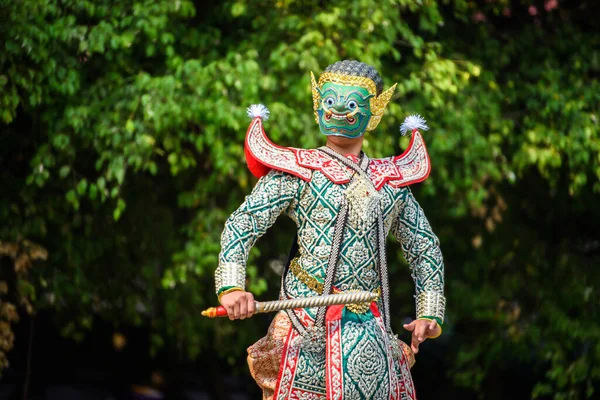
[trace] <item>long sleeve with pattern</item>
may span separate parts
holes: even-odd
[[[282,172],[272,170],[258,181],[251,194],[247,196],[244,202],[227,220],[221,238],[221,252],[219,256],[219,265],[215,273],[215,283],[217,294],[226,289],[234,287],[245,289],[246,271],[246,262],[251,248],[256,242],[276,220],[279,215],[290,206],[299,193],[302,182],[299,178]]]
[[[403,253],[411,269],[416,288],[415,298],[416,302],[417,318],[435,318],[441,324],[444,318],[445,308],[444,285],[444,264],[439,242],[421,208],[408,187],[404,188],[400,193],[398,216],[392,224],[391,232],[400,241]]]

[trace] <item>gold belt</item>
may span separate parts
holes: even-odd
[[[297,279],[301,281],[305,286],[321,295],[323,294],[323,283],[315,277],[304,270],[299,264],[297,258],[294,258],[291,262],[289,267],[291,272],[295,275]]]
[[[289,267],[290,271],[294,274],[297,279],[310,289],[321,295],[323,294],[323,282],[303,269],[298,262],[298,258],[294,258],[291,262]],[[358,303],[356,304],[350,304],[346,305],[347,309],[357,314],[362,314],[367,312],[370,307],[370,303]],[[343,293],[334,287],[333,292],[336,293]],[[379,287],[376,292],[380,296],[380,288]]]

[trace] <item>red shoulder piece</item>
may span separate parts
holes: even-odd
[[[425,180],[429,175],[431,168],[430,161],[424,141],[419,131],[413,130],[411,141],[405,152],[398,156],[379,159],[372,159],[369,167],[371,179],[376,189],[380,190],[386,183],[395,188],[405,186]]]
[[[245,142],[245,155],[248,166],[253,175],[259,178],[265,175],[272,169],[289,173],[307,181],[311,180],[313,170],[320,170],[328,179],[337,184],[348,183],[354,172],[334,160],[324,153],[314,149],[308,150],[304,149],[281,147],[271,142],[265,134],[261,119],[258,117],[253,119],[248,129]],[[422,181],[430,174],[430,161],[422,137],[418,131],[414,129],[410,144],[406,151],[399,156],[380,159],[372,159],[369,166],[369,174],[376,189],[380,190],[386,182],[393,187],[399,187]]]
[[[246,135],[245,148],[246,161],[251,172],[257,177],[261,177],[265,175],[272,169],[286,172],[296,176],[306,181],[311,181],[313,170],[320,170],[328,179],[337,184],[349,183],[353,172],[317,149],[303,149],[281,147],[271,142],[266,135],[260,118],[254,118],[250,125]]]
[[[409,145],[406,151],[400,155],[391,158],[393,163],[401,174],[401,179],[389,180],[388,183],[393,187],[400,187],[424,181],[429,176],[431,169],[431,164],[424,140],[418,130],[414,129],[412,132],[412,137]]]
[[[253,119],[248,129],[245,142],[245,153],[248,166],[253,175],[259,178],[265,175],[272,169],[287,172],[309,182],[313,174],[311,170],[301,166],[297,163],[295,152],[290,148],[281,147],[276,145],[269,140],[264,131],[261,119],[258,117]]]

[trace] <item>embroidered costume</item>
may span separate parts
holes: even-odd
[[[389,318],[389,289],[385,251],[385,239],[389,232],[398,239],[411,269],[416,288],[417,318],[435,319],[442,325],[445,311],[443,260],[438,241],[408,185],[425,180],[430,173],[430,162],[422,136],[417,129],[427,129],[421,117],[409,117],[401,129],[413,132],[409,148],[399,156],[371,160],[363,153],[359,156],[341,155],[328,148],[310,149],[284,148],[271,143],[263,131],[263,121],[268,115],[266,109],[254,106],[249,111],[254,117],[247,132],[245,150],[249,168],[260,180],[242,205],[227,219],[221,241],[222,249],[216,274],[217,295],[245,288],[245,266],[250,249],[283,212],[297,225],[297,253],[283,275],[280,298],[308,297],[337,292],[364,290],[382,294],[375,303],[278,312],[266,336],[248,349],[248,360],[251,373],[263,391],[263,399],[416,399],[410,371],[414,358],[411,350],[392,333]],[[376,128],[396,85],[384,92],[382,80],[373,67],[354,61],[344,61],[329,66],[317,82],[312,78],[315,117],[323,134],[354,138]]]

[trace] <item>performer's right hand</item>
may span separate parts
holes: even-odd
[[[243,291],[235,291],[222,296],[220,302],[222,306],[226,309],[230,320],[249,318],[255,313],[255,303],[253,295],[251,293]]]

